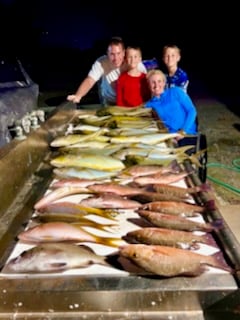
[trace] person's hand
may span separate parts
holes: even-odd
[[[178,141],[182,139],[186,136],[186,134],[183,130],[179,130],[177,133],[180,135],[175,138],[177,142]]]
[[[72,102],[75,103],[79,103],[81,99],[81,97],[74,94],[70,95],[68,95],[67,98],[67,100]]]

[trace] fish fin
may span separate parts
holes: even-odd
[[[123,239],[121,237],[119,238],[102,237],[101,237],[100,236],[97,240],[98,243],[112,247],[119,247],[119,245],[123,244]]]
[[[206,210],[209,211],[213,211],[217,209],[215,202],[213,199],[211,199],[207,201],[204,206],[205,206]]]
[[[220,251],[217,252],[210,256],[214,259],[215,263],[216,264],[211,266],[216,267],[222,269],[231,273],[231,275],[234,271],[233,268],[230,267],[227,263],[224,257],[222,252]]]

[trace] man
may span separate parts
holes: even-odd
[[[67,100],[75,103],[79,103],[82,98],[86,95],[95,84],[97,82],[99,82],[99,96],[100,102],[103,106],[110,105],[116,105],[116,83],[119,76],[127,67],[124,61],[125,53],[125,47],[124,43],[122,39],[118,37],[113,37],[110,41],[107,50],[107,55],[104,55],[97,59],[92,66],[86,78],[82,82],[77,90],[75,94],[68,95]],[[146,69],[142,63],[139,66],[139,70],[146,73]]]

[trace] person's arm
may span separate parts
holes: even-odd
[[[101,59],[102,61],[103,57],[100,57],[100,58],[96,60],[92,66],[90,71],[89,71],[88,75],[82,82],[77,90],[75,94],[68,95],[67,98],[68,101],[71,101],[75,103],[79,103],[82,97],[84,97],[90,90],[98,80],[102,77],[103,73],[104,72],[101,63]]]
[[[182,90],[181,97],[181,103],[183,107],[186,111],[186,120],[184,125],[182,129],[185,132],[189,132],[189,129],[191,129],[193,125],[196,121],[197,113],[196,109],[189,95],[183,91]]]
[[[92,78],[89,76],[87,76],[82,82],[77,90],[75,94],[68,95],[67,98],[68,101],[72,101],[74,103],[79,103],[82,97],[84,97],[94,85],[96,81]]]

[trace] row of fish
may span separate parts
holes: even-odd
[[[131,272],[130,264],[137,265],[139,274],[154,274],[165,277],[182,275],[195,276],[204,272],[206,265],[222,269],[231,272],[231,268],[227,265],[212,236],[212,231],[222,227],[222,221],[205,222],[204,215],[215,208],[212,200],[205,204],[194,204],[194,198],[197,193],[210,191],[206,184],[199,186],[176,186],[176,183],[183,181],[190,174],[181,169],[181,161],[187,157],[196,163],[195,158],[187,156],[185,152],[190,147],[177,150],[166,143],[178,135],[160,132],[148,113],[141,108],[129,110],[111,107],[91,115],[79,115],[79,122],[73,127],[71,132],[52,141],[51,147],[59,150],[59,155],[51,160],[55,177],[47,193],[35,203],[32,224],[18,235],[19,242],[34,246],[8,261],[4,269],[5,272],[16,273],[58,272],[75,268],[84,268],[93,264],[103,265],[109,268],[109,273],[115,269]],[[212,247],[218,251],[212,255],[201,254],[197,252],[202,243]],[[97,246],[112,248],[110,253],[97,253]],[[74,196],[78,197],[76,201],[66,200]],[[193,219],[200,216],[201,222]],[[96,245],[94,251],[89,245]],[[129,231],[124,229],[127,224]]]

